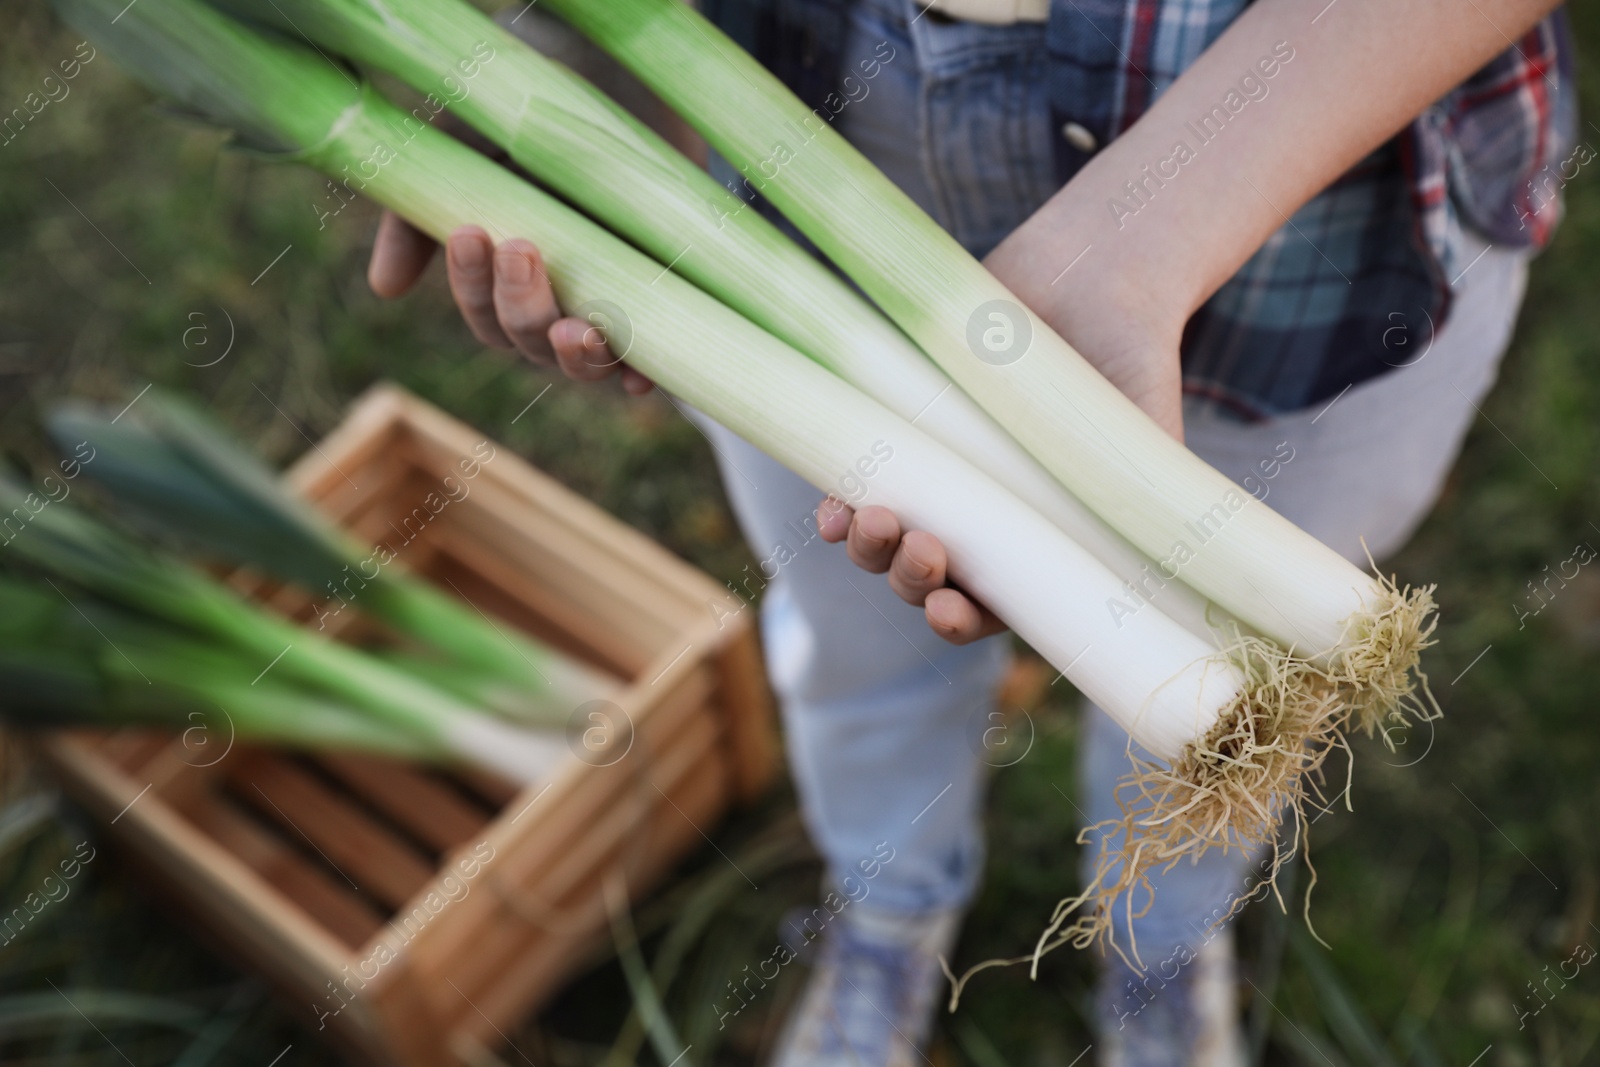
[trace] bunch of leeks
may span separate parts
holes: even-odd
[[[603,303],[614,334],[622,316],[628,362],[828,491],[874,458],[864,503],[882,503],[946,543],[953,576],[1122,724],[1149,756],[1127,824],[1140,840],[1137,863],[1108,863],[1084,897],[1066,904],[1039,947],[1105,932],[1105,906],[1138,885],[1148,869],[1209,847],[1247,846],[1272,839],[1279,811],[1296,807],[1355,708],[1370,722],[1403,702],[1430,604],[1369,578],[1266,509],[1166,437],[1036,318],[1029,355],[1003,367],[981,359],[966,344],[968,319],[1006,290],[784,88],[676,0],[557,1],[559,13],[610,50],[749,175],[773,138],[805,138],[775,175],[752,181],[904,330],[903,334],[579,79],[522,48],[462,5],[405,0],[218,1],[294,31],[284,37],[256,31],[194,0],[145,0],[121,15],[115,0],[55,0],[65,17],[151,85],[233,130],[249,145],[313,166],[441,239],[464,224],[536,242],[565,308]],[[388,68],[428,93],[455,82],[454,105],[534,175],[638,247],[392,105],[328,58],[329,51]],[[1120,619],[1101,608],[1156,559],[1171,560],[1174,531],[1215,504],[1231,510],[1226,536],[1180,566],[1182,579],[1161,604]],[[1234,614],[1220,642],[1203,597]],[[1060,930],[1075,906],[1096,905],[1086,924]],[[304,32],[320,44],[315,51],[290,38]]]

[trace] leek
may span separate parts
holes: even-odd
[[[747,181],[848,274],[926,353],[1072,492],[1137,548],[1239,620],[1321,664],[1350,688],[1368,730],[1410,698],[1420,650],[1433,630],[1431,590],[1404,591],[1366,574],[1235,485],[1163,432],[831,127],[831,114],[806,107],[780,81],[689,6],[676,0],[547,0],[546,5],[617,59],[741,170]],[[970,339],[1000,307],[1018,333],[1031,330],[1031,341],[1013,362],[989,360]]]
[[[95,458],[82,468],[145,521],[225,562],[252,566],[279,580],[294,582],[325,599],[317,618],[342,613],[346,596],[359,609],[380,620],[414,643],[407,653],[429,658],[410,664],[414,674],[426,662],[438,662],[430,677],[517,720],[561,726],[572,709],[615,688],[616,683],[542,646],[517,630],[493,626],[473,609],[403,572],[403,562],[387,561],[285,490],[270,470],[197,409],[175,397],[153,390],[134,411],[114,417],[79,403],[58,403],[47,417],[51,433],[63,449],[88,443]]]
[[[216,580],[147,548],[64,502],[43,503],[8,477],[0,477],[0,514],[27,519],[0,550],[10,571],[49,583],[64,603],[88,622],[95,602],[107,603],[225,651],[239,662],[237,678],[252,687],[271,671],[290,685],[322,693],[371,718],[378,725],[423,739],[440,753],[470,759],[522,782],[538,780],[566,753],[562,742],[550,735],[512,728],[451,695],[354,648],[347,647],[265,612]],[[106,641],[118,655],[103,662],[114,668],[122,661],[144,678],[137,660],[107,634]],[[87,593],[88,608],[78,602]]]
[[[462,0],[212,0],[218,7],[311,40],[320,47],[392,73],[434,97],[500,147],[535,178],[718,299],[956,451],[1050,519],[1140,592],[1126,594],[1148,600],[1201,636],[1212,635],[1204,601],[1179,582],[1151,582],[1154,565],[1068,492],[898,330],[829,269],[580,76],[534,50]]]
[[[57,587],[0,573],[0,682],[6,694],[3,713],[8,721],[26,727],[147,725],[182,730],[194,748],[215,743],[219,750],[234,738],[320,748],[352,748],[410,758],[438,758],[441,749],[425,734],[401,729],[317,692],[289,685],[272,676],[256,677],[260,670],[234,650],[82,593],[69,601]]]

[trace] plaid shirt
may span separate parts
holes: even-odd
[[[1561,212],[1559,190],[1580,160],[1573,152],[1576,118],[1571,39],[1564,11],[1558,10],[1300,209],[1188,322],[1182,349],[1185,392],[1237,418],[1253,421],[1314,406],[1412,359],[1449,316],[1452,282],[1471,266],[1458,253],[1463,226],[1494,243],[1536,249],[1546,243]],[[1053,0],[1045,32],[1049,102],[1056,129],[1075,122],[1095,140],[1055,138],[1055,175],[1064,184],[1086,162],[1091,151],[1127,130],[1242,11],[1248,0]],[[780,10],[795,0],[705,0],[707,11],[807,99],[836,83],[832,72],[808,58],[803,69],[791,60],[797,46]],[[819,0],[839,16],[851,0]],[[828,49],[809,31],[806,52]]]

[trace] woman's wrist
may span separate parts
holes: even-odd
[[[1194,285],[1175,278],[1172,259],[1125,241],[1097,226],[1092,213],[1070,197],[1060,197],[1032,217],[987,257],[984,264],[1024,302],[1106,377],[1174,436],[1181,436],[1179,341],[1192,308]]]
[[[1174,220],[1136,220],[1148,225],[1119,225],[1108,205],[1116,191],[1108,179],[1118,172],[1115,158],[1121,143],[1108,147],[989,255],[985,261],[1035,312],[1050,321],[1078,310],[1086,300],[1106,301],[1116,308],[1138,313],[1149,322],[1152,333],[1176,333],[1215,288],[1207,274],[1203,249],[1189,247],[1182,225],[1170,225]]]

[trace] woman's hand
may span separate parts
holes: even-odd
[[[1483,0],[1469,17],[1449,18],[1436,0],[1406,0],[1341,6],[1310,18],[1295,0],[1263,0],[1249,6],[1131,127],[1097,153],[1067,184],[989,256],[985,264],[1022,300],[1168,432],[1182,440],[1178,347],[1185,322],[1296,210],[1557,6],[1556,0]],[[1116,217],[1106,206],[1184,140],[1187,121],[1208,111],[1268,54],[1292,56],[1272,82],[1271,99],[1228,128],[1225,150],[1206,150],[1141,205],[1136,218]],[[852,520],[846,511],[829,518],[826,537],[851,543],[853,558],[896,573],[905,544],[917,538],[909,568],[936,561],[943,576],[944,553],[932,538],[900,533],[898,524],[868,507]],[[960,642],[983,636],[989,625],[982,610],[955,591],[913,588],[890,581],[910,603],[923,605],[935,630]]]
[[[450,288],[461,315],[474,336],[487,347],[517,351],[535,364],[556,364],[571,380],[593,382],[619,372],[624,390],[638,396],[652,389],[650,380],[611,356],[602,329],[586,320],[563,316],[536,246],[516,238],[495,246],[485,231],[472,225],[454,231],[447,242],[446,259]],[[438,244],[394,214],[386,211],[381,219],[367,275],[373,292],[384,298],[397,298],[411,289],[433,257]]]
[[[1182,439],[1178,346],[1187,310],[1157,307],[1147,294],[1161,290],[1139,285],[1132,264],[1060,276],[1060,250],[1067,246],[1043,217],[1037,216],[1011,235],[984,263],[1005,284],[1170,434]],[[1005,626],[993,613],[948,583],[948,556],[938,539],[924,530],[905,531],[889,508],[870,506],[855,511],[830,497],[817,508],[818,531],[826,542],[844,542],[851,561],[871,573],[887,573],[889,585],[906,603],[922,607],[931,630],[959,646],[1005,630]]]
[[[952,644],[963,645],[1006,629],[997,616],[947,584],[947,556],[941,543],[932,534],[917,530],[904,532],[890,509],[874,505],[855,511],[830,496],[817,508],[818,532],[826,542],[844,541],[850,561],[873,574],[887,573],[890,588],[909,604],[923,607],[928,626]]]

